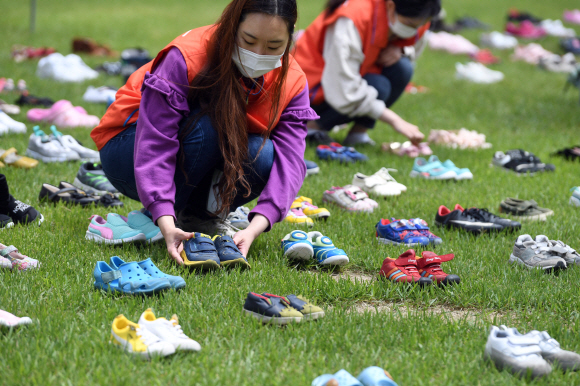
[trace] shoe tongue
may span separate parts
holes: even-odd
[[[537,236],[536,237],[536,243],[540,243],[544,244],[549,245],[549,240],[547,236],[543,235],[539,235]],[[525,246],[525,243],[524,244]]]
[[[396,261],[398,265],[402,265],[406,266],[407,265],[411,265],[416,266],[417,264],[416,255],[414,250],[410,249],[405,252],[401,255],[399,257]]]
[[[536,242],[532,240],[533,241],[525,241],[523,242],[523,246],[526,247],[536,246]]]

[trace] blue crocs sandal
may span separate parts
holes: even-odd
[[[345,370],[341,369],[333,375],[331,374],[325,374],[318,377],[312,382],[312,386],[359,386],[364,386],[357,379]],[[329,384],[330,380],[334,380],[335,382]]]
[[[137,263],[148,275],[154,278],[163,278],[167,279],[170,283],[172,288],[176,290],[180,289],[186,286],[186,282],[182,277],[178,276],[174,276],[163,273],[159,268],[157,268],[150,258],[143,261]],[[114,269],[118,269],[121,265],[127,263],[117,256],[113,256],[110,260],[110,266]]]
[[[361,372],[357,378],[364,386],[399,386],[394,381],[389,373],[381,368],[376,366],[372,366],[365,369]]]
[[[111,268],[105,261],[98,261],[93,273],[95,279],[94,288],[114,292],[119,292],[127,294],[153,294],[171,288],[171,284],[168,279],[162,278],[153,278],[142,269],[136,262],[124,263],[116,269]]]
[[[221,267],[219,258],[215,244],[211,237],[202,233],[195,232],[192,238],[187,240],[183,241],[183,248],[181,255],[185,266],[192,268],[209,269],[215,269]]]
[[[218,235],[213,238],[216,249],[219,257],[220,263],[223,267],[232,267],[239,266],[243,268],[251,268],[249,263],[240,251],[233,240],[230,236]]]

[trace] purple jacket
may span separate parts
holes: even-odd
[[[143,85],[135,138],[134,159],[136,184],[141,203],[152,213],[155,223],[160,216],[167,215],[175,216],[174,206],[176,189],[174,178],[179,147],[178,134],[180,121],[190,113],[187,101],[188,89],[187,65],[179,49],[173,47],[152,72],[146,74]],[[259,198],[258,203],[249,216],[250,220],[257,213],[267,217],[271,226],[285,217],[304,180],[306,169],[303,159],[305,149],[306,121],[318,119],[317,115],[310,107],[307,85],[303,92],[294,98],[282,113],[278,125],[271,131],[270,138],[275,148],[275,156],[269,179]]]

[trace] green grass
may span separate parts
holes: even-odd
[[[31,317],[37,322],[30,327],[0,333],[0,385],[92,384],[307,385],[318,375],[345,368],[355,375],[370,364],[386,368],[401,385],[508,385],[528,383],[483,362],[482,353],[490,324],[506,324],[523,330],[546,330],[567,349],[580,351],[580,268],[574,267],[555,277],[508,266],[507,261],[516,235],[469,236],[459,232],[433,229],[445,242],[434,250],[439,253],[455,253],[456,259],[444,265],[445,270],[459,275],[463,283],[449,290],[407,288],[376,280],[368,282],[337,281],[316,266],[296,267],[284,260],[278,242],[293,227],[282,223],[256,240],[249,254],[252,270],[192,274],[170,263],[163,244],[139,249],[133,246],[103,247],[85,241],[84,236],[90,214],[106,215],[107,210],[38,204],[41,183],[72,182],[80,164],[42,164],[30,171],[4,168],[13,195],[39,209],[47,218],[42,227],[20,227],[0,233],[0,242],[18,246],[22,252],[44,263],[39,271],[23,273],[0,271],[0,309]],[[492,85],[476,85],[454,80],[454,62],[468,59],[427,50],[420,61],[414,81],[431,89],[427,95],[405,95],[393,109],[423,130],[468,128],[486,134],[493,150],[465,151],[433,147],[440,159],[450,158],[458,165],[473,170],[474,181],[457,183],[418,181],[408,177],[413,162],[366,147],[370,161],[362,165],[339,165],[320,162],[321,173],[306,180],[300,192],[320,203],[322,192],[332,186],[348,184],[355,172],[373,173],[384,165],[400,170],[395,176],[409,191],[394,199],[379,200],[381,209],[371,215],[351,215],[331,207],[332,218],[315,226],[348,252],[351,262],[343,271],[375,276],[385,256],[396,257],[406,249],[375,244],[373,227],[381,217],[422,217],[431,223],[440,204],[486,207],[496,212],[500,201],[509,196],[535,200],[542,206],[552,208],[556,214],[547,222],[525,224],[521,233],[544,234],[580,248],[578,210],[568,206],[569,188],[579,184],[578,165],[548,157],[555,150],[579,142],[580,119],[577,93],[562,93],[565,76],[542,71],[525,63],[510,61],[508,52],[498,52],[504,62],[494,67],[505,73],[505,81]],[[28,2],[0,1],[0,76],[26,80],[32,93],[82,105],[92,114],[102,115],[105,107],[83,103],[81,96],[89,84],[121,86],[120,78],[104,76],[82,84],[60,84],[35,77],[36,61],[17,64],[10,60],[11,44],[48,45],[68,54],[73,36],[90,36],[118,51],[130,46],[142,46],[155,53],[181,32],[214,22],[228,1],[64,1],[38,2],[37,33],[28,33]],[[108,344],[110,324],[120,312],[135,322],[148,306],[164,317],[177,312],[186,333],[201,343],[203,351],[144,362],[126,355]],[[92,290],[94,264],[116,254],[131,262],[151,257],[166,273],[184,275],[188,285],[183,291],[145,298],[109,295]],[[323,320],[284,328],[268,327],[241,315],[246,292],[301,293],[329,311]],[[454,0],[443,2],[450,18],[469,14],[501,29],[508,6],[516,6],[546,18],[560,18],[562,10],[579,6],[575,0],[549,1]],[[493,151],[521,147],[556,165],[556,173],[521,179],[488,167]],[[394,303],[412,312],[357,313],[353,309],[363,302],[377,304]],[[579,374],[555,372],[546,379],[530,382],[539,385],[580,385]],[[306,27],[322,8],[323,1],[300,1],[300,28]],[[440,308],[484,313],[493,317],[454,319],[431,311]],[[27,146],[27,135],[0,136],[0,148],[14,146],[23,154]],[[378,142],[404,139],[383,124],[370,134]],[[66,130],[92,148],[88,129]],[[541,44],[558,53],[558,40],[546,37]],[[123,213],[140,208],[140,203],[126,199]],[[83,57],[89,65],[98,65],[104,59]],[[479,32],[468,32],[464,35],[476,43]],[[315,160],[314,148],[307,148],[306,158]],[[18,96],[2,94],[1,98],[11,103]],[[25,121],[25,111],[15,118]]]

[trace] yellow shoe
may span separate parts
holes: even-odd
[[[300,196],[295,199],[294,202],[298,202],[300,203],[305,202],[309,202],[307,203],[313,204],[313,200],[310,198],[304,196]]]
[[[312,204],[312,200],[308,198],[304,197],[299,197],[292,204],[291,208],[300,208],[307,217],[317,219],[322,219],[326,220],[330,216],[330,212],[325,208],[320,208]]]
[[[303,213],[301,209],[295,208],[291,208],[283,221],[289,223],[297,225],[305,225],[309,227],[313,227],[314,223],[312,219],[308,217]]]
[[[14,148],[10,148],[7,150],[0,149],[0,161],[2,161],[9,166],[13,166],[28,169],[38,166],[38,161],[34,159],[27,157],[21,156],[17,154],[17,150]]]
[[[147,359],[153,356],[167,356],[175,353],[175,347],[170,343],[162,340],[146,329],[137,324],[130,321],[123,315],[119,315],[114,319],[111,330],[111,343],[117,346],[125,351],[142,357]]]
[[[4,163],[0,162],[0,168],[4,167],[6,165]]]

